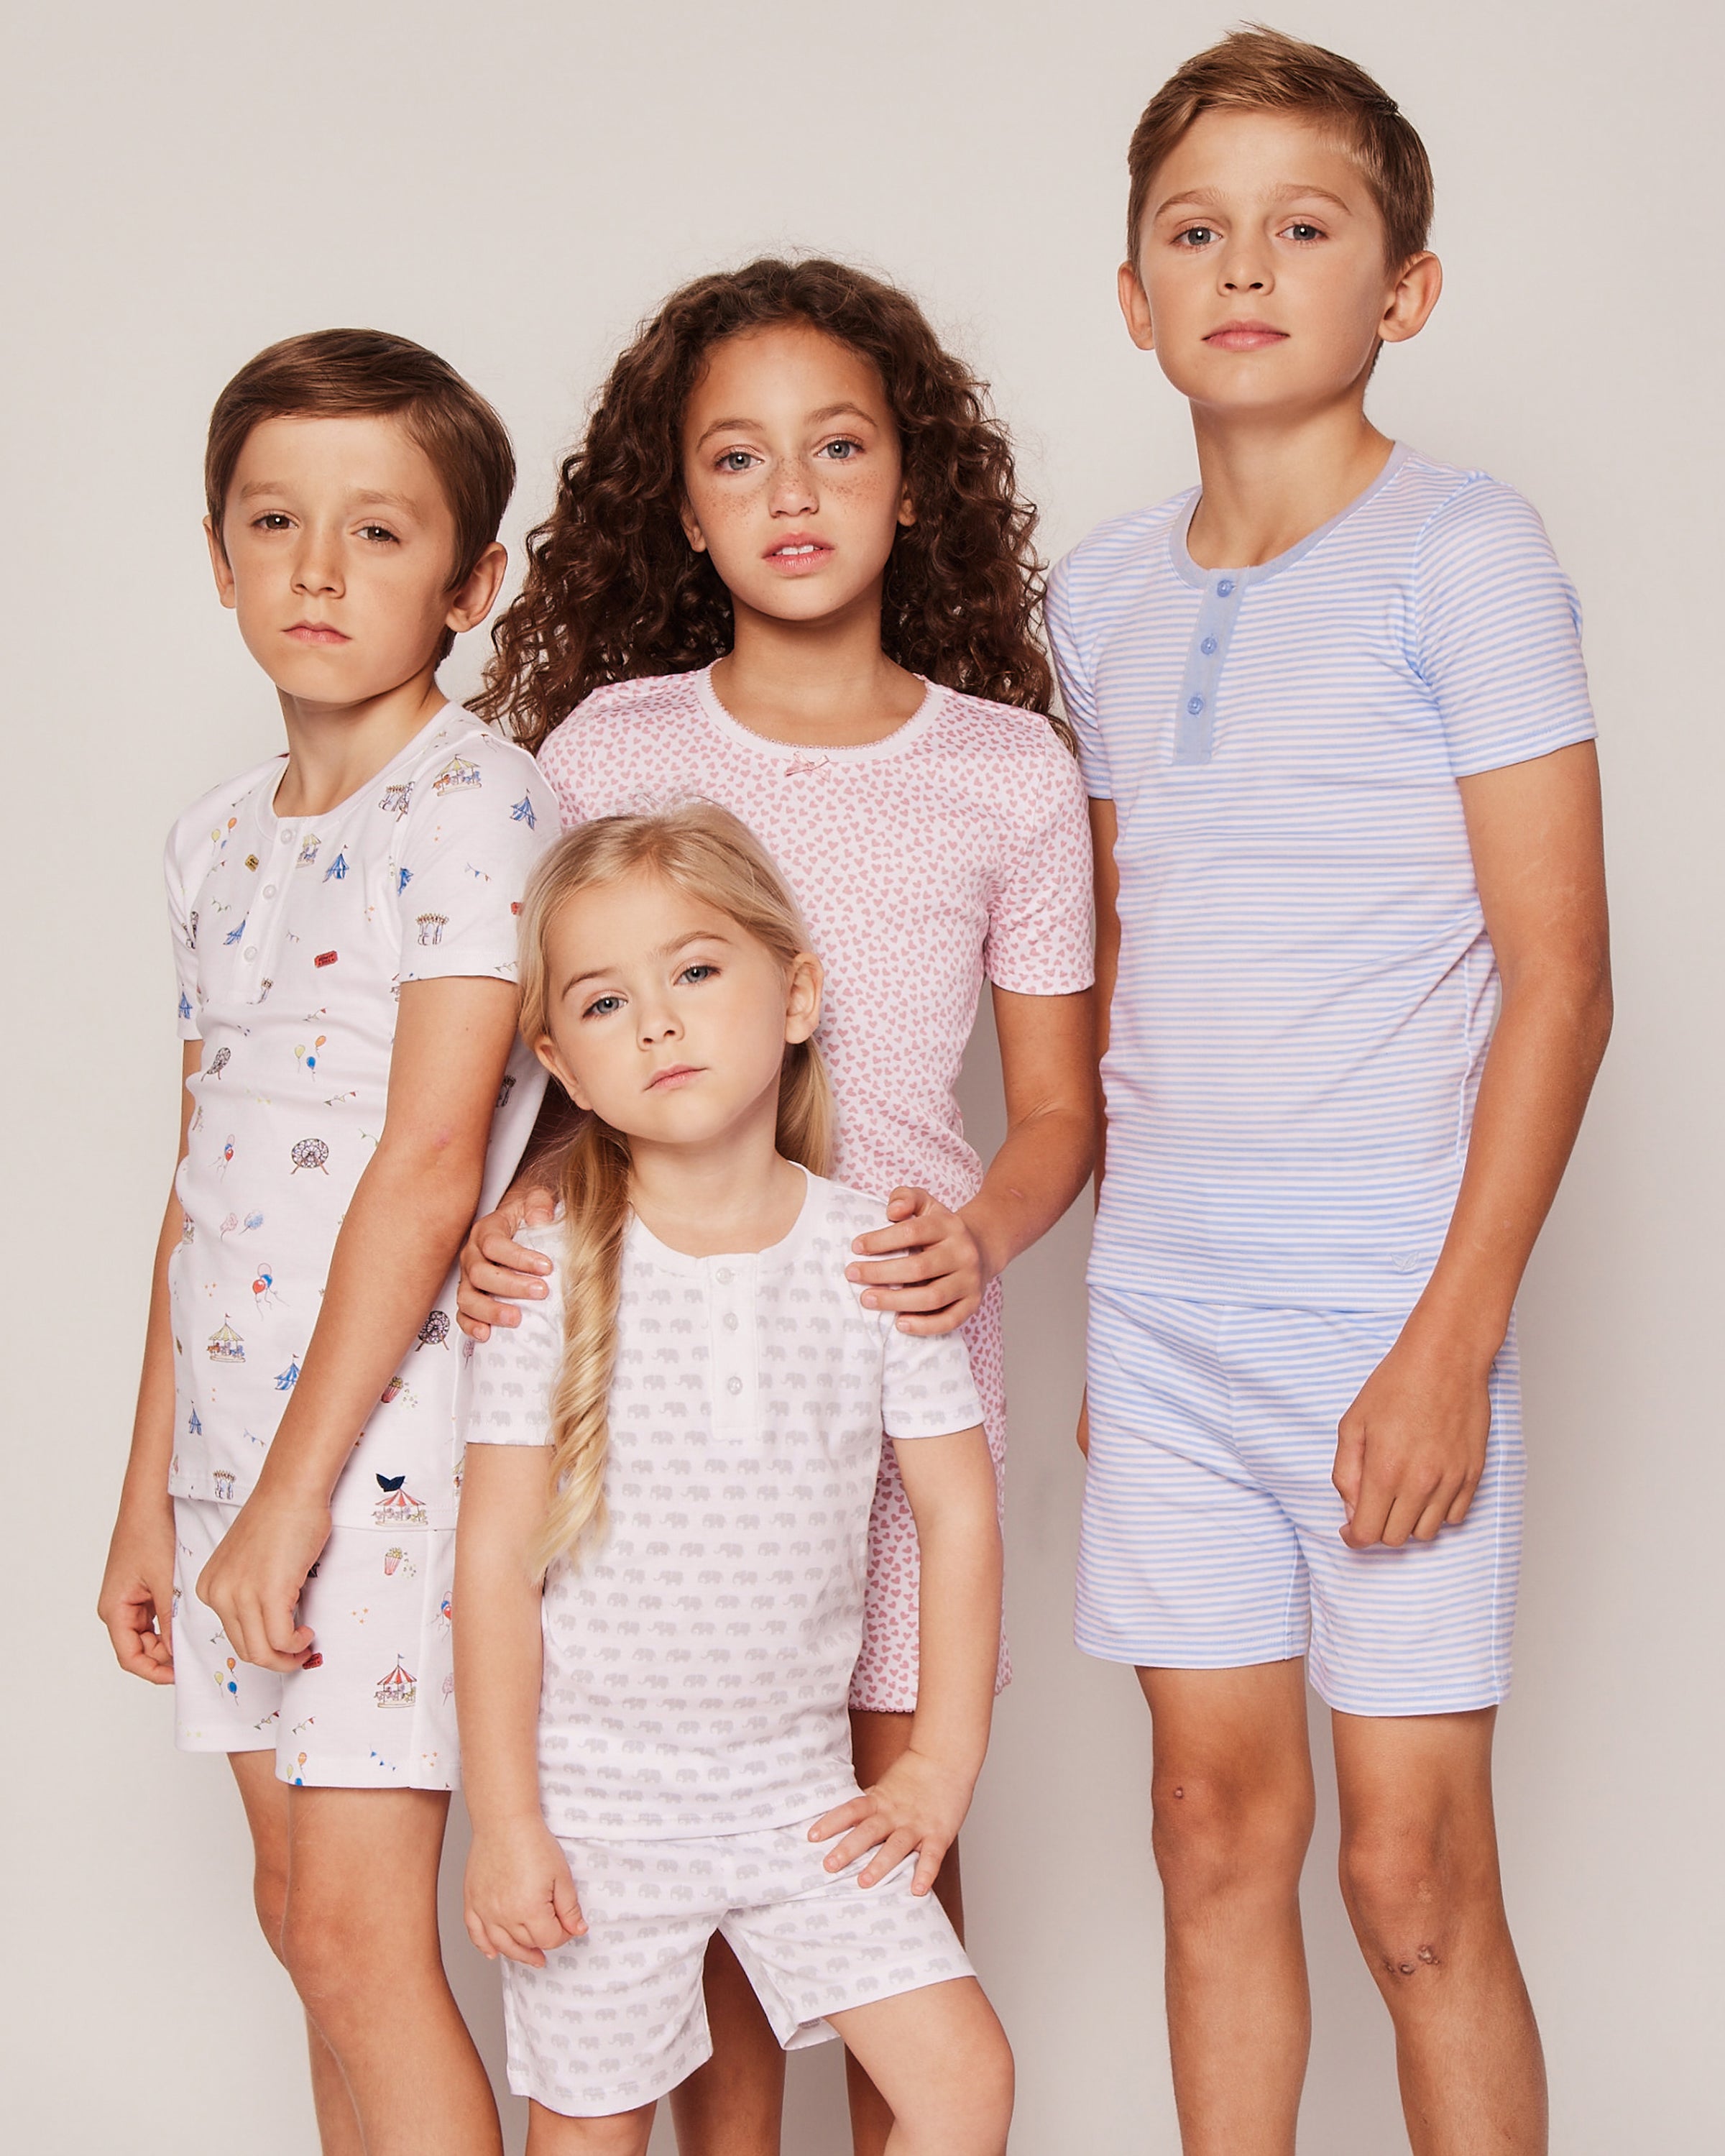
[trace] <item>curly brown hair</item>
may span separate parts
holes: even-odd
[[[900,434],[904,475],[917,519],[898,531],[884,581],[881,642],[890,659],[948,688],[1045,713],[1053,696],[1050,668],[1033,631],[1041,594],[1041,567],[1031,544],[1037,512],[1018,492],[1009,438],[988,407],[986,386],[942,346],[916,300],[890,284],[834,260],[766,259],[694,280],[674,293],[618,359],[593,407],[583,443],[562,461],[552,513],[528,535],[524,586],[492,629],[495,653],[473,708],[532,752],[593,689],[617,681],[701,668],[729,651],[733,638],[732,600],[707,555],[691,550],[679,517],[683,501],[681,424],[687,400],[712,346],[737,334],[788,323],[809,324],[870,361],[879,372]]]

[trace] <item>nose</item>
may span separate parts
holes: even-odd
[[[1250,292],[1266,292],[1273,287],[1273,269],[1268,252],[1258,234],[1248,232],[1235,235],[1228,242],[1219,265],[1219,286],[1222,292],[1238,295]]]
[[[639,1040],[642,1049],[649,1050],[665,1041],[680,1037],[681,1027],[678,1015],[668,1003],[642,1006],[640,1011]]]
[[[294,590],[310,597],[341,596],[344,588],[336,534],[308,525],[303,526],[293,567]]]
[[[814,512],[819,506],[819,492],[813,473],[803,459],[781,459],[774,467],[769,490],[769,506],[773,515],[790,517]]]

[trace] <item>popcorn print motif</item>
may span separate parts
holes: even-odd
[[[899,1185],[922,1186],[948,1207],[966,1204],[981,1184],[980,1162],[965,1140],[954,1090],[984,978],[1015,993],[1065,994],[1093,979],[1089,816],[1076,763],[1040,716],[932,688],[921,711],[893,736],[863,748],[816,753],[763,740],[730,718],[703,672],[615,685],[592,695],[543,745],[541,767],[556,790],[565,826],[697,795],[717,801],[748,823],[791,880],[827,973],[821,1041],[839,1099],[837,1179],[883,1198]],[[866,1625],[850,1700],[858,1708],[908,1712],[916,1703],[917,1572],[915,1527],[889,1454],[874,1512]],[[1006,1441],[999,1282],[965,1330],[998,1469]]]

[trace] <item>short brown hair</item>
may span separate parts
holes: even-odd
[[[371,330],[335,329],[287,338],[258,354],[223,388],[211,413],[203,475],[208,514],[219,542],[228,490],[246,439],[266,419],[302,416],[395,415],[434,467],[456,526],[456,549],[449,589],[464,584],[496,535],[514,489],[516,467],[507,430],[492,406],[442,358],[408,339]],[[453,633],[445,632],[437,655],[441,661],[454,643]]]
[[[1204,112],[1217,110],[1285,111],[1302,114],[1330,128],[1359,165],[1384,223],[1388,259],[1397,268],[1425,248],[1433,213],[1434,184],[1430,161],[1420,136],[1391,97],[1356,64],[1337,54],[1258,24],[1234,32],[1185,63],[1156,93],[1141,116],[1128,150],[1127,260],[1136,264],[1142,223],[1154,172]]]

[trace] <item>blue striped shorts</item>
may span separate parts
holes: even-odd
[[[1399,1315],[1213,1305],[1092,1290],[1088,1358],[1089,1452],[1081,1529],[1076,1634],[1085,1652],[1143,1668],[1235,1668],[1309,1655],[1310,1681],[1328,1705],[1352,1714],[1388,1716],[1460,1712],[1495,1704],[1507,1692],[1519,1560],[1524,1474],[1517,1353],[1512,1329],[1491,1375],[1491,1426],[1484,1475],[1466,1522],[1428,1543],[1353,1552],[1339,1540],[1345,1511],[1332,1481],[1339,1420],[1401,1329]]]

